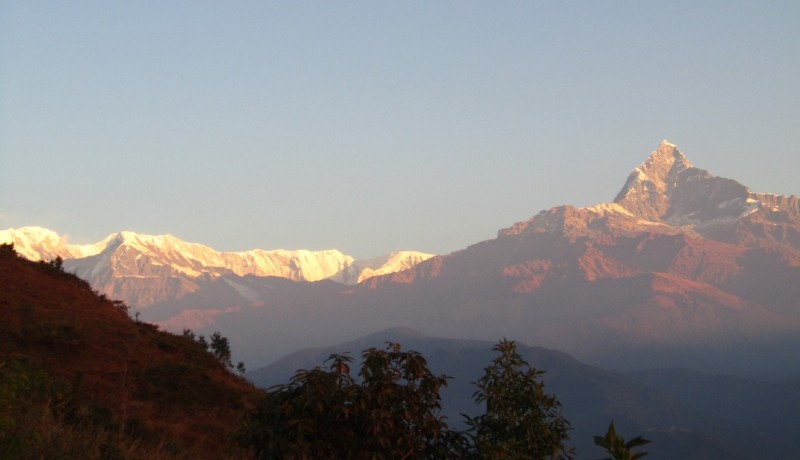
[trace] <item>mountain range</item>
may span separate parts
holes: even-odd
[[[127,231],[115,233],[96,243],[81,245],[70,244],[62,237],[53,231],[39,227],[0,230],[0,242],[14,243],[17,253],[31,260],[49,260],[60,257],[66,260],[65,267],[90,282],[99,292],[116,299],[121,299],[138,308],[143,309],[163,301],[181,297],[197,289],[196,279],[229,275],[285,278],[294,281],[314,281],[329,279],[345,284],[354,284],[368,278],[406,269],[434,256],[420,252],[401,251],[369,259],[357,260],[336,250],[313,251],[305,250],[254,250],[243,252],[219,252],[205,245],[185,242],[171,235],[148,235]]]
[[[694,166],[676,146],[665,141],[631,172],[614,200],[583,208],[566,205],[548,209],[498,232],[497,237],[446,255],[434,256],[410,252],[360,262],[334,251],[252,251],[244,253],[221,253],[168,236],[155,237],[124,232],[88,246],[68,246],[55,234],[29,229],[0,232],[0,240],[13,241],[20,253],[32,258],[64,257],[67,269],[90,281],[96,290],[129,303],[144,319],[176,332],[188,327],[204,333],[218,330],[230,338],[241,359],[255,368],[301,348],[342,342],[389,327],[410,327],[430,336],[492,340],[503,337],[565,351],[592,365],[628,370],[662,367],[682,367],[715,372],[782,375],[800,373],[800,301],[800,204],[797,197],[754,192],[734,180],[718,177]]]

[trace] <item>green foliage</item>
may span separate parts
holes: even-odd
[[[563,417],[560,403],[555,396],[545,393],[544,383],[537,379],[545,372],[530,367],[517,351],[515,342],[503,339],[493,349],[501,354],[485,369],[485,375],[474,383],[478,388],[474,395],[475,401],[486,404],[486,413],[474,418],[467,417],[467,422],[470,427],[468,433],[473,442],[476,458],[553,459],[570,459],[572,451],[564,446],[571,428],[569,422]]]
[[[636,460],[648,454],[644,452],[634,453],[633,449],[650,443],[650,441],[639,436],[626,443],[622,436],[617,435],[613,421],[612,421],[605,436],[594,436],[594,443],[606,450],[610,457],[602,460]]]
[[[357,379],[350,375],[351,356],[333,354],[325,363],[330,363],[328,371],[319,368],[298,371],[288,384],[272,387],[259,408],[245,418],[236,438],[240,445],[251,450],[261,459],[363,458],[390,459],[443,457],[448,437],[447,426],[440,414],[439,390],[447,383],[445,376],[435,376],[429,371],[426,361],[419,353],[402,351],[400,345],[389,343],[384,351],[373,348],[363,351],[361,370]]]

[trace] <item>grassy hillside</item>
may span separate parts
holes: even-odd
[[[229,451],[228,437],[246,410],[252,407],[260,394],[252,385],[228,371],[218,359],[191,339],[158,331],[154,326],[132,320],[121,305],[95,293],[86,282],[61,270],[59,263],[32,262],[17,256],[9,245],[0,246],[0,451],[12,457],[59,458],[241,458],[240,453]]]

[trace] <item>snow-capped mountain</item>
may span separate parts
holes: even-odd
[[[584,208],[576,208],[566,205],[543,211],[530,219],[499,231],[498,237],[517,235],[526,232],[559,232],[576,237],[612,232],[618,234],[648,232],[660,234],[681,234],[731,243],[755,245],[770,241],[777,244],[787,244],[795,249],[800,249],[800,203],[797,197],[752,192],[749,188],[732,179],[718,177],[705,170],[694,167],[677,147],[665,140],[641,165],[634,169],[613,201]]]
[[[718,177],[694,166],[675,146],[666,141],[632,172],[613,201],[583,208],[566,205],[542,211],[528,220],[499,231],[496,239],[477,243],[461,251],[421,263],[408,271],[372,278],[363,284],[377,291],[396,289],[389,287],[410,284],[428,291],[414,302],[423,305],[427,299],[446,299],[447,305],[426,304],[436,309],[438,321],[424,321],[424,333],[452,336],[451,323],[487,338],[498,334],[567,351],[593,362],[622,367],[669,355],[676,366],[703,360],[703,364],[736,367],[736,360],[729,357],[708,358],[715,350],[737,350],[742,363],[768,342],[785,353],[787,344],[800,345],[800,205],[797,197],[757,193],[734,180]],[[442,297],[442,290],[470,293],[458,299]],[[757,362],[763,366],[771,361],[762,359]]]
[[[124,300],[133,306],[143,308],[165,299],[183,296],[195,290],[197,278],[229,275],[284,278],[295,281],[318,281],[328,279],[347,284],[354,284],[370,277],[407,269],[433,255],[410,251],[397,252],[373,259],[357,260],[336,250],[311,251],[307,250],[255,250],[240,252],[219,252],[205,245],[185,242],[171,235],[148,235],[125,231],[110,235],[98,243],[83,245],[72,245],[53,231],[37,227],[25,227],[18,229],[8,229],[0,232],[0,242],[13,242],[18,253],[32,260],[48,260],[59,256],[65,259],[65,267],[87,280],[98,290],[113,298]]]
[[[695,168],[678,149],[667,141],[663,141],[657,150],[640,166],[633,171],[614,202],[640,218],[655,222],[660,222],[675,226],[690,226],[699,233],[705,236],[715,235],[719,226],[734,223],[755,213],[775,223],[786,220],[770,214],[778,212],[796,223],[800,217],[800,207],[796,196],[782,197],[776,195],[752,192],[749,188],[731,179],[715,176],[705,170]]]
[[[41,227],[32,226],[20,228],[12,228],[0,231],[0,243],[14,243],[16,252],[30,260],[51,260],[59,256],[65,259],[87,257],[98,253],[103,250],[114,235],[94,244],[79,245],[69,244],[66,239],[55,232]]]

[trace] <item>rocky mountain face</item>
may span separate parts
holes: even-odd
[[[182,241],[170,235],[151,236],[126,231],[113,234],[98,243],[87,245],[70,245],[54,231],[36,227],[0,231],[0,242],[14,243],[18,253],[31,260],[49,260],[59,256],[65,259],[65,267],[91,283],[94,288],[112,298],[124,300],[131,306],[142,309],[164,301],[183,297],[197,290],[200,281],[227,275],[284,278],[294,281],[318,281],[328,279],[347,284],[354,284],[370,277],[407,269],[433,255],[410,251],[397,252],[373,259],[357,260],[336,250],[315,251],[301,250],[254,250],[243,252],[219,252],[207,246]]]

